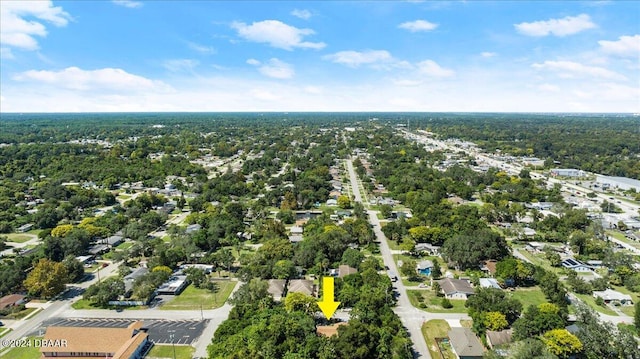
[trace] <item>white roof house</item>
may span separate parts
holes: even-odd
[[[633,301],[631,296],[611,289],[607,289],[604,291],[594,291],[593,294],[594,298],[598,298],[598,297],[602,298],[604,302],[608,304],[614,302],[618,303],[622,305],[632,305]]]
[[[479,285],[483,288],[492,288],[501,289],[500,285],[499,285],[497,280],[494,278],[480,278],[479,281]]]

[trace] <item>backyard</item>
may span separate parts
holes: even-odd
[[[435,338],[448,338],[448,332],[450,327],[446,321],[441,319],[427,321],[422,327],[422,332],[428,347],[431,358],[436,359],[442,357],[438,348],[438,344]],[[456,357],[448,344],[441,345],[442,353],[445,359],[455,359]]]

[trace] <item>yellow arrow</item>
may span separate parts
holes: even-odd
[[[323,277],[323,300],[317,303],[318,305],[327,319],[330,319],[337,309],[341,302],[334,302],[334,277]]]

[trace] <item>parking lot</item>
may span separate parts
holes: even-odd
[[[159,344],[172,344],[192,345],[195,340],[200,336],[207,324],[208,320],[201,321],[191,320],[168,320],[149,319],[143,320],[144,324],[143,327],[148,329],[149,339],[153,342]],[[37,330],[34,334],[43,334],[48,326],[66,326],[89,327],[116,328],[124,328],[136,320],[132,319],[76,319],[54,318],[44,322],[42,327]]]

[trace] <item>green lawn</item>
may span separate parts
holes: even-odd
[[[450,327],[446,321],[442,319],[434,319],[436,320],[431,320],[423,324],[422,329],[422,334],[426,341],[431,358],[441,358],[435,338],[441,338],[448,337],[448,332],[450,329]],[[443,352],[445,359],[455,359],[456,357],[451,351],[447,350]]]
[[[13,319],[18,320],[23,318],[27,316],[33,312],[37,310],[39,310],[39,308],[27,308],[19,312],[10,314],[5,317],[8,319]]]
[[[11,233],[3,235],[7,237],[8,241],[18,243],[22,243],[27,241],[33,238],[32,236],[20,233]]]
[[[632,298],[634,303],[635,303],[640,300],[640,295],[637,293],[630,291],[625,287],[619,286],[612,286],[612,289],[621,292],[621,293],[631,295]],[[621,306],[617,308],[622,311],[625,314],[633,317],[635,312],[634,308],[633,304],[632,306]]]
[[[593,309],[601,313],[608,315],[614,316],[618,316],[618,314],[612,310],[607,307],[600,306],[595,303],[595,299],[591,295],[581,294],[574,293],[574,295],[580,299],[589,306]]]
[[[38,347],[32,346],[30,347],[24,347],[14,348],[10,350],[3,355],[4,358],[17,359],[37,359],[41,358],[41,354]],[[33,343],[33,339],[40,338],[42,337],[29,337],[26,340],[30,341],[30,343]]]
[[[116,249],[120,250],[124,250],[128,249],[134,245],[134,242],[132,241],[125,241],[117,246]]]
[[[450,300],[453,307],[449,309],[446,309],[441,306],[442,297],[438,297],[430,288],[425,290],[407,290],[407,294],[412,305],[417,308],[428,312],[437,313],[467,313],[467,308],[464,307],[466,300]]]
[[[202,304],[202,309],[213,309],[221,307],[226,301],[237,282],[233,281],[214,281],[220,287],[216,293],[212,293],[207,290],[197,288],[191,284],[178,296],[174,299],[166,304],[162,305],[160,309],[169,310],[189,310],[200,309]]]
[[[619,232],[611,230],[607,230],[606,233],[612,237],[617,239],[623,242],[636,248],[640,249],[640,245],[639,243],[629,239],[623,234]]]
[[[525,288],[519,288],[512,292],[507,292],[507,296],[511,296],[512,298],[517,299],[521,302],[523,306],[523,311],[531,305],[537,305],[548,302],[541,290],[537,287]]]
[[[149,352],[146,357],[149,358],[167,358],[174,359],[174,348],[175,350],[175,359],[191,359],[195,350],[196,349],[190,346],[180,345],[171,346],[173,345],[159,345],[155,344]]]

